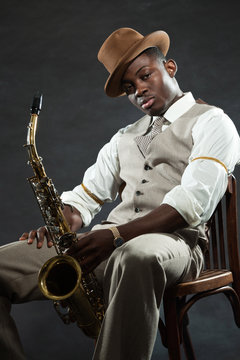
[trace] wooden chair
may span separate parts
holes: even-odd
[[[207,225],[209,238],[209,247],[206,252],[205,257],[205,268],[197,280],[178,284],[166,290],[163,301],[165,324],[160,318],[159,325],[159,329],[163,345],[168,347],[169,359],[173,360],[177,360],[181,359],[180,348],[182,342],[187,360],[196,360],[187,327],[188,325],[188,319],[187,312],[195,302],[202,298],[220,293],[224,293],[231,303],[235,321],[237,326],[240,327],[240,263],[237,228],[237,204],[236,181],[233,175],[229,175],[228,187],[225,196],[218,205],[212,217]]]

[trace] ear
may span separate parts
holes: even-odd
[[[169,76],[173,78],[175,75],[177,71],[177,65],[175,61],[172,59],[167,60],[164,64],[164,66],[169,75]]]

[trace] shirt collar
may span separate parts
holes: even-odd
[[[181,116],[185,113],[196,103],[194,98],[191,92],[187,92],[189,93],[185,93],[183,97],[182,97],[170,106],[170,108],[165,112],[164,117],[165,118],[172,123]]]

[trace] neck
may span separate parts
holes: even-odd
[[[162,116],[174,103],[184,96],[184,93],[179,89],[176,94],[172,101],[168,102],[170,103],[168,104],[167,105],[163,110],[160,115]]]

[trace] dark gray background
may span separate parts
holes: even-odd
[[[38,90],[43,91],[44,97],[37,138],[38,151],[44,159],[44,164],[48,175],[52,178],[59,193],[80,183],[84,170],[94,162],[98,150],[119,128],[136,120],[141,114],[128,103],[127,98],[111,99],[104,94],[103,89],[107,74],[95,57],[104,39],[115,29],[125,26],[132,27],[144,34],[160,29],[167,31],[171,39],[169,56],[175,59],[179,66],[177,78],[183,91],[191,90],[195,96],[223,108],[239,129],[239,115],[240,43],[238,1],[207,1],[181,0],[177,1],[155,0],[108,1],[87,0],[40,0],[0,0],[1,61],[0,74],[1,167],[1,245],[15,240],[24,232],[42,224],[41,216],[26,177],[33,174],[27,163],[27,152],[22,146],[26,141],[27,127],[29,120],[29,110],[34,93]],[[93,342],[82,335],[74,325],[68,327],[62,324],[53,311],[51,302],[35,303],[13,306],[13,313],[18,324],[28,359],[36,360],[41,359],[90,359],[93,349]],[[203,300],[190,311],[192,336],[198,359],[203,360],[216,358],[230,360],[239,359],[240,345],[240,332],[234,324],[230,307],[225,298],[220,295],[211,299]],[[167,359],[167,355],[158,338],[152,359]],[[96,221],[105,217],[111,207],[107,206]],[[239,168],[235,173],[239,180]]]

